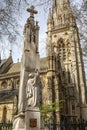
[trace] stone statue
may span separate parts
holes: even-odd
[[[39,73],[37,69],[35,72],[36,73],[31,73],[29,74],[29,78],[27,82],[26,89],[26,94],[27,106],[29,106],[33,107],[38,106],[39,99],[38,95],[39,96],[38,92],[40,92],[38,90],[39,86],[39,82],[38,84],[39,78]]]

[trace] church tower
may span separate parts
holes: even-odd
[[[82,118],[86,119],[87,118],[85,114],[86,112],[86,89],[85,76],[83,63],[82,56],[82,51],[81,49],[79,37],[78,30],[75,19],[73,15],[73,13],[71,9],[69,0],[53,0],[53,3],[52,10],[50,9],[48,17],[47,26],[47,38],[46,49],[48,65],[48,70],[47,75],[49,80],[53,83],[51,83],[51,88],[48,87],[48,95],[51,97],[50,94],[52,95],[53,93],[53,97],[47,100],[51,102],[54,101],[58,101],[64,100],[63,107],[63,108],[59,110],[58,118],[60,118],[60,121],[69,120],[76,120]],[[50,76],[51,78],[50,80],[49,78]],[[48,85],[49,87],[49,82]]]

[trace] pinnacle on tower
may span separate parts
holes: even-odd
[[[1,52],[0,54],[0,64],[1,62]]]
[[[12,49],[10,49],[10,56],[12,56]]]
[[[53,6],[55,7],[59,5],[63,5],[65,3],[69,3],[69,0],[53,0]]]
[[[48,21],[47,19],[47,24],[51,24],[52,22],[52,18],[51,7],[49,10]]]
[[[75,24],[75,22],[72,11],[71,9],[69,0],[53,0],[52,15],[53,20],[52,18],[53,21],[52,24],[53,22],[53,26],[56,26],[58,28],[70,26],[74,26]]]

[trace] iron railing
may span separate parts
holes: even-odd
[[[49,122],[45,123],[44,128],[44,129],[49,130],[59,130],[57,129],[62,130],[87,130],[87,121],[81,120],[83,121],[78,120],[77,122],[68,122],[64,123],[62,122],[58,124],[55,123],[55,124]]]
[[[0,123],[0,130],[12,130],[12,123]]]

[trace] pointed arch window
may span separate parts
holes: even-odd
[[[8,88],[7,87],[7,83],[8,82],[4,81],[1,83],[1,87],[4,89]]]
[[[58,42],[58,46],[59,44],[58,49],[59,47],[58,51],[59,55],[58,53],[60,60],[62,59],[64,61],[66,61],[66,47],[64,39],[60,38]]]
[[[68,72],[68,83],[70,83],[71,79],[69,70]]]
[[[6,106],[4,106],[3,111],[2,119],[2,123],[6,123],[7,115],[7,110]]]

